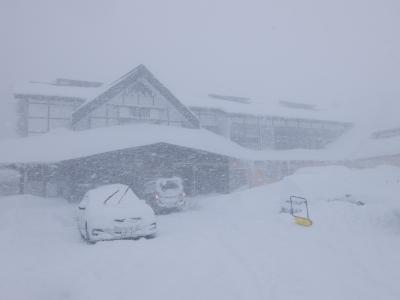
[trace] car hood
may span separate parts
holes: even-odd
[[[116,225],[114,220],[117,219],[119,220],[132,218],[139,219],[143,222],[147,223],[151,223],[155,222],[155,216],[153,211],[144,201],[138,200],[141,202],[133,204],[127,205],[107,206],[94,208],[89,206],[86,212],[86,218],[93,228],[93,226],[103,227],[107,227]]]

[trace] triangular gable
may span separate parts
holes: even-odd
[[[149,84],[177,109],[193,128],[199,128],[200,126],[199,121],[195,115],[184,105],[160,82],[153,75],[144,65],[139,65],[131,71],[112,83],[109,88],[108,88],[92,100],[82,106],[72,114],[72,124],[75,124],[97,108],[105,103],[133,84],[137,83],[141,79],[146,79]]]

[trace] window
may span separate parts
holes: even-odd
[[[48,106],[47,104],[31,103],[29,105],[29,116],[34,117],[47,117],[48,115]]]
[[[260,127],[256,125],[246,125],[246,135],[249,137],[257,137],[258,139],[260,132]]]
[[[203,126],[215,126],[216,124],[216,118],[215,114],[209,113],[200,113],[199,118],[200,116],[200,121]]]
[[[91,114],[92,116],[105,117],[107,114],[107,107],[104,105],[101,106],[94,110]]]
[[[36,119],[32,118],[28,120],[28,131],[31,132],[47,132],[48,130],[48,119]]]
[[[108,124],[107,123],[106,119],[102,118],[91,118],[90,121],[90,125],[91,123],[90,127],[93,128],[104,127]]]
[[[67,119],[71,118],[72,114],[74,109],[72,105],[50,105],[50,117],[57,118],[65,118]]]
[[[267,118],[263,118],[262,120],[261,118],[261,122],[263,125],[272,126],[272,120]]]
[[[260,129],[261,141],[262,143],[261,148],[264,149],[272,147],[274,140],[274,138],[273,129],[267,126],[262,126]]]
[[[139,101],[140,105],[147,106],[152,106],[154,105],[153,96],[148,94],[139,94]]]
[[[140,108],[139,111],[139,118],[142,119],[150,119],[150,109],[148,108]]]
[[[159,97],[154,97],[154,105],[158,107],[167,107],[167,104]]]
[[[124,105],[135,106],[138,104],[138,95],[132,92],[133,93],[126,93],[124,96],[124,102],[123,100]]]
[[[246,124],[250,124],[254,125],[259,123],[259,119],[255,117],[249,117],[251,116],[245,118],[245,122]]]
[[[119,115],[119,111],[118,106],[112,105],[107,105],[108,114],[110,118],[117,118]]]
[[[273,121],[273,125],[276,126],[285,126],[285,121],[282,119],[276,119],[274,120]]]
[[[233,116],[232,118],[231,116],[231,121],[237,123],[244,123],[244,118],[240,116]]]
[[[299,127],[304,128],[309,128],[311,127],[311,123],[307,121],[300,121],[299,123]]]
[[[244,124],[232,123],[231,130],[231,139],[236,142],[247,147],[253,148],[257,148],[259,147],[260,139],[260,127],[256,125],[252,124]]]
[[[123,106],[119,107],[119,117],[124,118],[131,118],[134,114],[135,108],[127,107],[121,107]]]
[[[157,109],[151,109],[150,112],[150,118],[153,119],[159,120],[163,119],[163,112],[165,112]]]
[[[67,127],[69,124],[69,120],[65,119],[50,119],[49,125],[50,123],[50,129],[63,127]]]
[[[118,119],[109,119],[108,122],[109,127],[110,126],[114,126],[119,124]]]
[[[124,95],[120,93],[121,94],[116,95],[110,102],[110,103],[115,104],[122,104],[124,103],[123,99],[124,100],[125,95]]]

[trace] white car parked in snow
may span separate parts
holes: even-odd
[[[144,237],[149,238],[156,236],[157,227],[154,213],[151,207],[146,204],[145,201],[139,199],[128,186],[120,184],[114,184],[110,185],[105,185],[87,192],[78,206],[78,227],[81,234],[84,239],[89,242],[94,242],[102,240],[125,239]]]

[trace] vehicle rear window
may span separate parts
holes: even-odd
[[[164,191],[168,190],[175,189],[179,188],[179,186],[176,182],[172,181],[166,181],[165,183],[161,183],[161,190]]]

